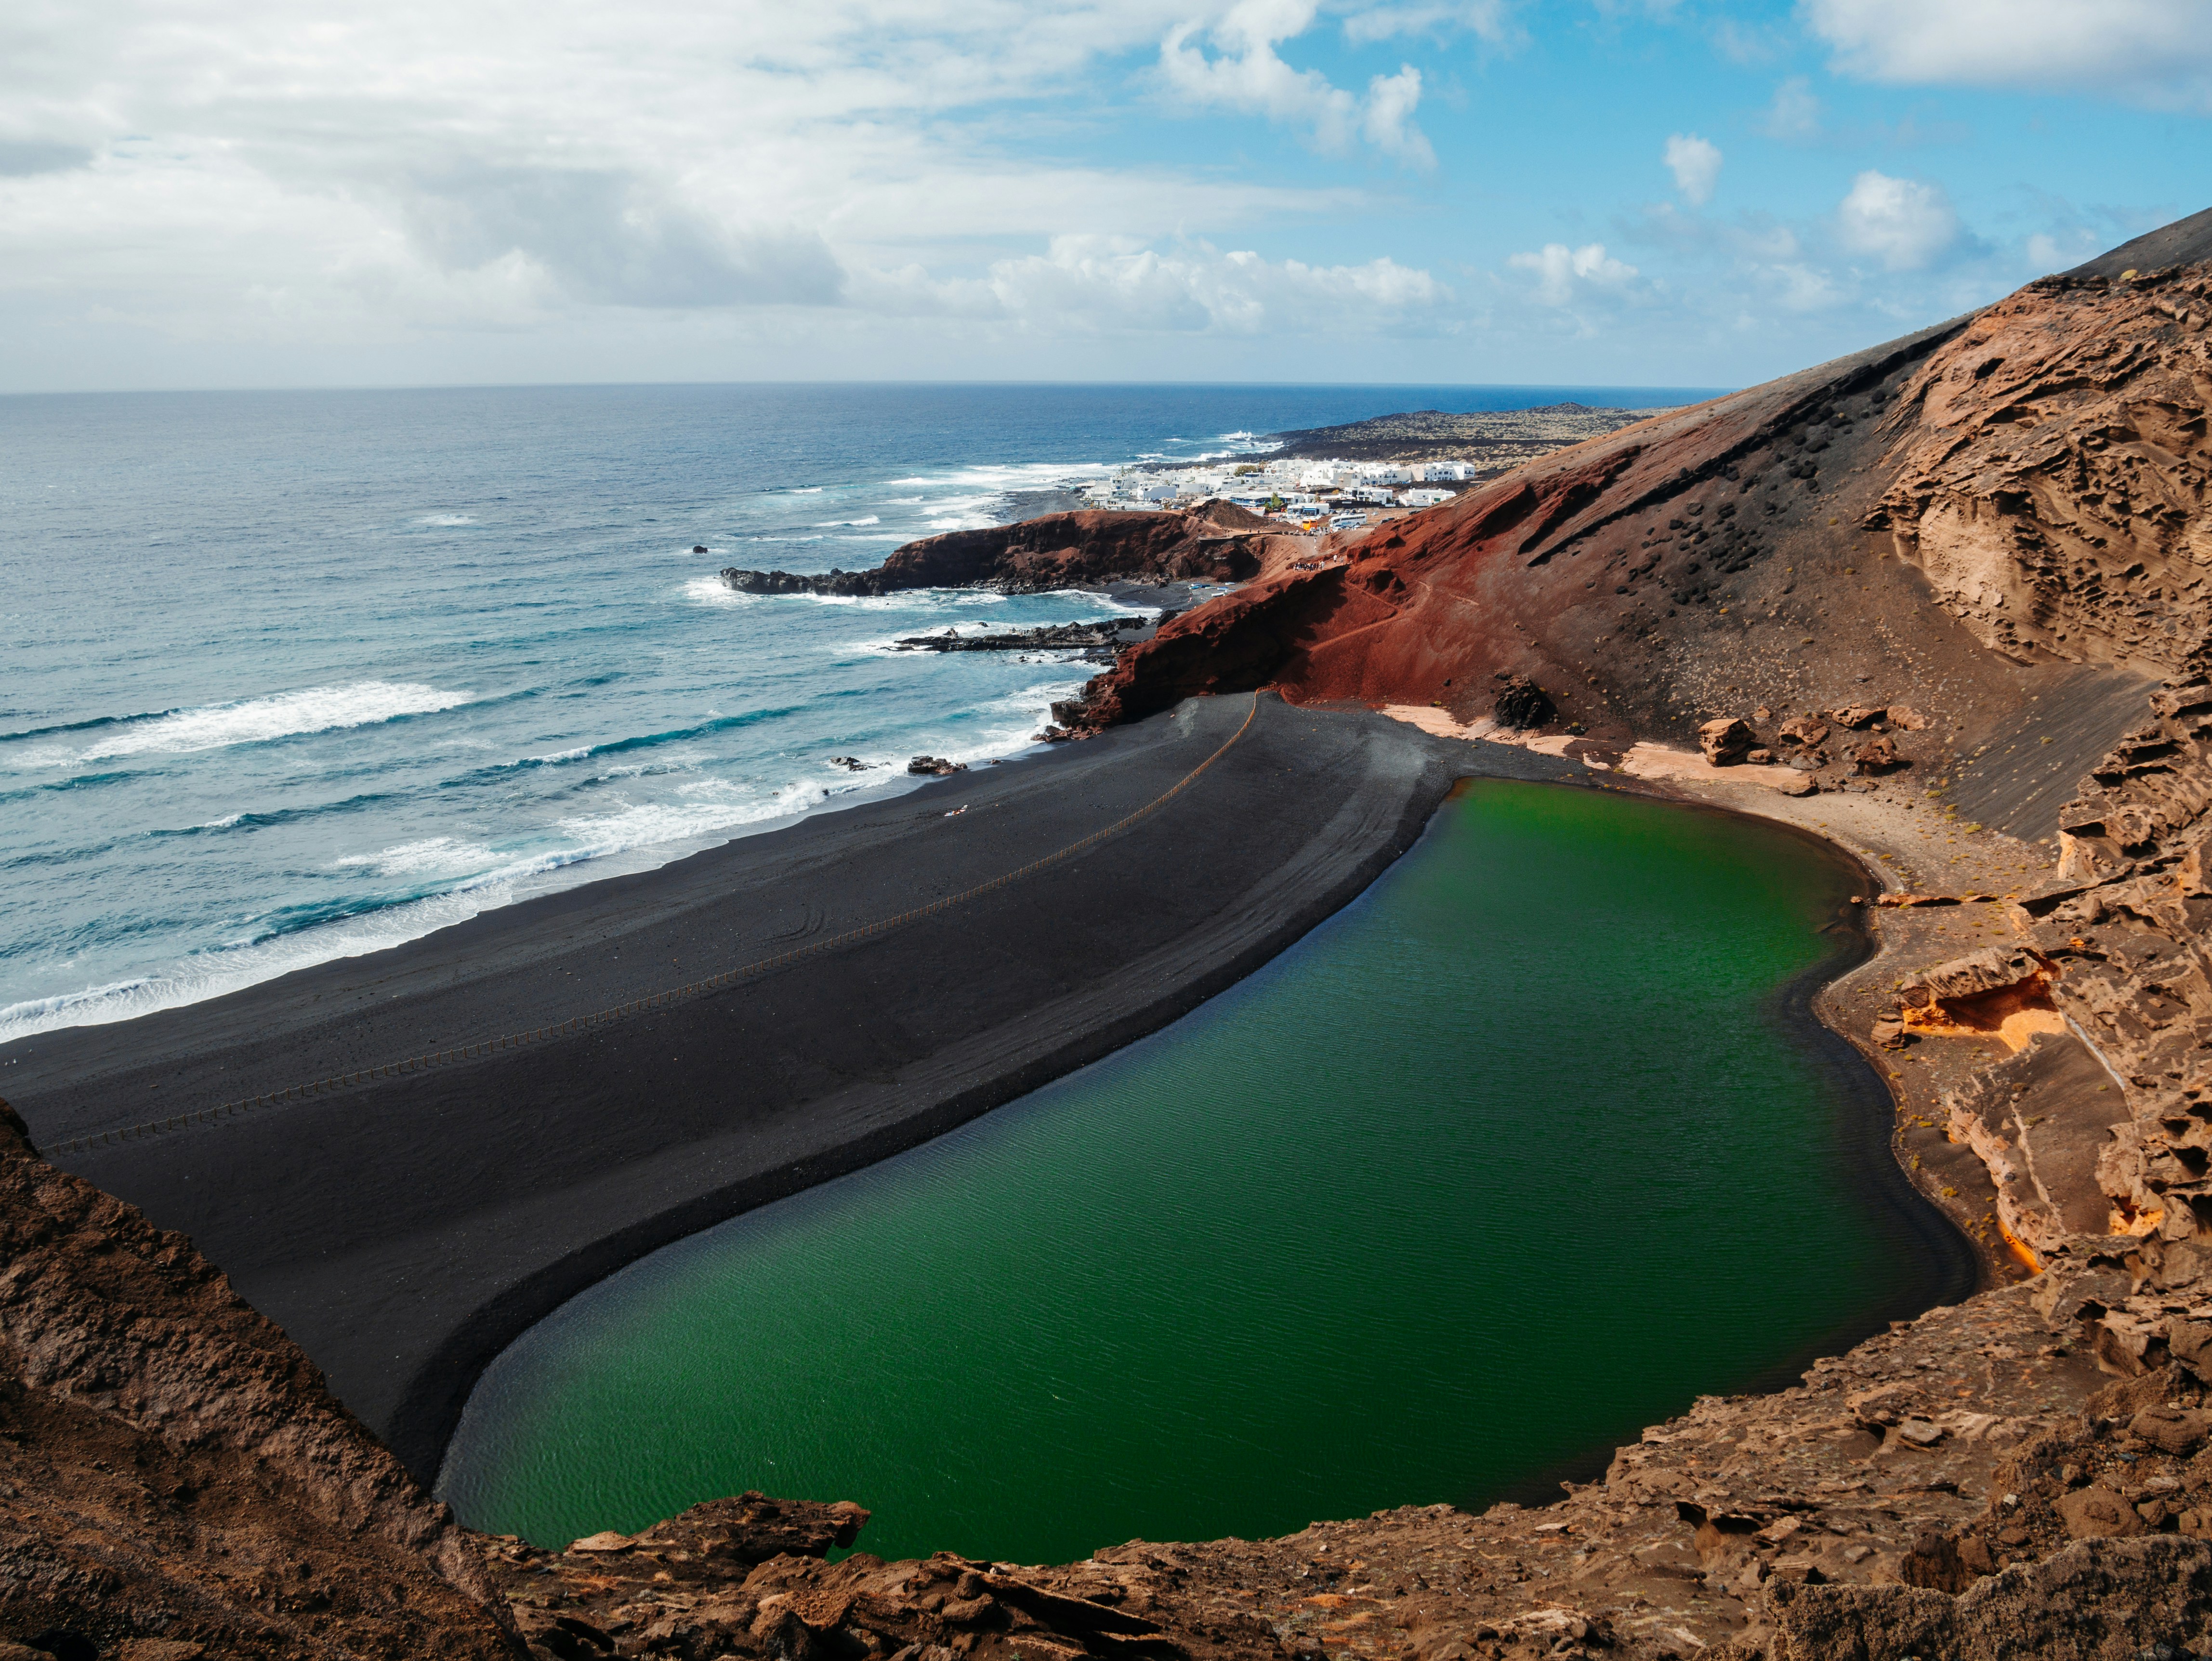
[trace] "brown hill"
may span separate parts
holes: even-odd
[[[1600,738],[1692,739],[1696,724],[1721,712],[1839,708],[1869,688],[1929,714],[1947,737],[2014,709],[2057,670],[2081,666],[2150,678],[2191,672],[2203,662],[2212,605],[2202,573],[2212,558],[2204,521],[2207,267],[2200,264],[2124,281],[2094,277],[2049,278],[1969,319],[1573,447],[1441,507],[1340,545],[1346,564],[1277,573],[1181,618],[1097,686],[1093,720],[1134,719],[1194,692],[1273,681],[1301,697],[1443,703],[1464,719],[1488,712],[1497,674],[1522,674],[1550,689],[1562,713]]]

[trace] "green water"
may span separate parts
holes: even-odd
[[[1399,1503],[1482,1503],[1578,1467],[1705,1393],[1744,1390],[1877,1322],[1960,1292],[1960,1249],[1914,1209],[1886,1158],[1887,1102],[1856,1057],[1802,1014],[1805,986],[1848,959],[1850,871],[1805,841],[1756,823],[1577,788],[1483,781],[1446,806],[1421,843],[1358,901],[1268,966],[1164,1031],[922,1148],[680,1242],[577,1298],[501,1357],[472,1397],[441,1485],[465,1522],[553,1544],[606,1527],[630,1531],[701,1500],[747,1489],[862,1503],[876,1513],[861,1544],[886,1558],[943,1549],[1023,1562],[1066,1561],[1121,1540],[1260,1536]]]

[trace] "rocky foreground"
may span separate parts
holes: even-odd
[[[183,1240],[35,1156],[15,1124],[0,1124],[0,1311],[8,1376],[0,1400],[0,1658],[199,1661],[201,1658],[744,1657],[769,1661],[1282,1658],[1450,1661],[1494,1656],[2134,1656],[2157,1644],[2202,1646],[2212,1610],[2212,1422],[2197,1368],[2212,1366],[2212,1325],[2169,1324],[2171,1359],[2125,1381],[2110,1378],[2102,1318],[2130,1293],[2185,1300],[2212,1256],[2157,1241],[2117,1241],[2031,1282],[1930,1314],[1810,1370],[1802,1386],[1772,1396],[1705,1401],[1618,1453],[1605,1477],[1547,1508],[1414,1506],[1272,1541],[1118,1545],[1067,1567],[825,1556],[861,1536],[864,1510],[746,1495],[712,1502],[634,1536],[598,1534],[556,1554],[463,1530],[328,1394],[312,1365]]]

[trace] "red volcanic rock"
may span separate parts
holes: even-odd
[[[982,586],[1010,593],[1039,592],[1113,581],[1238,581],[1257,573],[1260,560],[1249,526],[1224,526],[1206,513],[1080,511],[1048,515],[1012,525],[954,532],[904,545],[875,570],[814,576],[728,569],[721,575],[742,592],[874,595],[915,588]],[[1242,520],[1254,517],[1232,508]]]

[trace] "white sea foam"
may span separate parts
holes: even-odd
[[[422,516],[416,521],[421,524],[440,526],[455,526],[472,525],[477,522],[474,516],[467,514],[441,514]]]
[[[757,603],[762,597],[735,589],[718,575],[694,577],[682,584],[683,593],[695,604],[716,606],[741,605]]]
[[[270,939],[194,954],[157,973],[52,997],[26,1001],[0,1007],[0,1043],[64,1027],[106,1024],[213,998],[317,964],[382,950],[460,922],[507,902],[512,892],[496,883],[471,887]]]
[[[339,857],[331,862],[333,868],[359,871],[386,877],[478,875],[499,856],[484,844],[461,842],[445,836],[404,843],[374,854]]]
[[[814,528],[858,527],[876,525],[881,522],[880,515],[871,514],[862,518],[817,522]]]
[[[26,757],[34,764],[67,766],[147,755],[181,754],[384,722],[398,717],[441,711],[471,702],[475,694],[411,683],[367,681],[313,688],[226,704],[179,710],[118,723],[81,750],[45,749]]]
[[[676,799],[623,803],[599,812],[562,818],[559,823],[564,843],[563,862],[602,859],[634,850],[690,841],[750,824],[799,815],[822,803],[828,793],[823,785],[811,782],[789,783],[766,798],[725,779],[705,779],[678,788]]]

